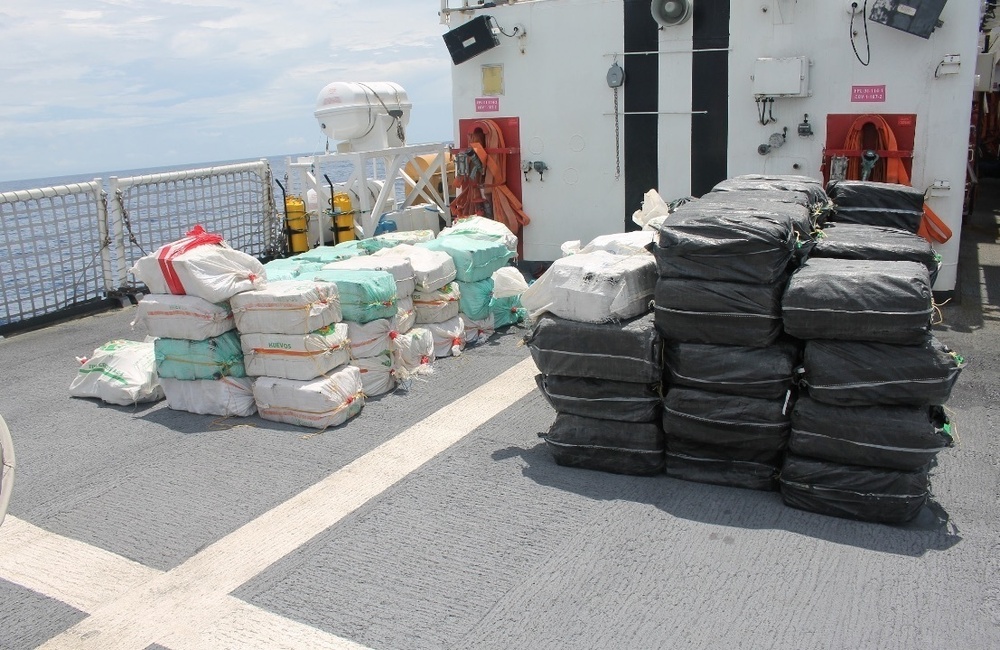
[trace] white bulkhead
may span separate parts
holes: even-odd
[[[520,162],[544,162],[543,175],[530,168],[520,179],[524,209],[532,221],[523,231],[524,260],[557,259],[563,241],[623,231],[646,190],[656,188],[665,201],[703,193],[725,178],[746,173],[799,174],[821,179],[829,175],[830,159],[823,152],[845,149],[837,134],[857,116],[874,113],[902,126],[911,148],[900,146],[913,186],[926,191],[928,205],[954,230],[952,240],[935,246],[945,259],[935,290],[954,289],[969,146],[969,128],[981,3],[953,0],[940,9],[940,22],[928,36],[904,31],[899,18],[923,17],[941,4],[915,0],[906,4],[905,15],[886,0],[859,2],[816,0],[691,0],[689,15],[671,22],[675,7],[661,8],[662,25],[654,19],[649,0],[515,0],[465,8],[463,0],[443,0],[442,20],[450,31],[486,15],[497,43],[453,66],[453,107],[456,121],[517,117]],[[624,72],[624,83],[614,90],[609,72],[616,62]],[[454,140],[462,142],[461,126]]]

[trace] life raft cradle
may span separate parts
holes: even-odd
[[[875,114],[866,114],[858,117],[852,124],[845,139],[844,149],[824,150],[824,157],[842,156],[848,158],[846,178],[857,180],[861,178],[861,158],[867,152],[874,151],[879,157],[879,162],[873,170],[870,180],[911,186],[910,177],[903,163],[903,158],[912,158],[913,152],[899,149],[894,131],[884,118]],[[917,234],[932,243],[945,243],[952,237],[952,229],[924,202],[923,215]],[[877,135],[877,148],[873,150],[862,147],[864,127],[873,126]]]

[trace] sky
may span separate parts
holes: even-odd
[[[446,29],[438,19],[438,0],[4,0],[0,4],[0,181],[107,172],[323,151],[326,141],[313,114],[320,89],[333,81],[391,81],[402,85],[413,105],[406,138],[409,144],[452,140],[450,58],[441,36]]]

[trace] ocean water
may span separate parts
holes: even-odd
[[[106,189],[108,180],[112,175],[121,178],[133,176],[217,166],[246,162],[255,162],[263,158],[267,158],[271,166],[273,177],[281,181],[285,173],[287,159],[305,155],[296,153],[279,156],[273,156],[257,158],[183,164],[158,167],[98,172],[22,180],[6,181],[0,181],[0,193],[17,190],[22,190],[40,188],[92,181],[96,178],[101,178]]]

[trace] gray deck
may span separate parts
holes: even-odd
[[[1000,447],[995,436],[1000,398],[1000,256],[997,221],[985,194],[964,235],[960,298],[946,305],[937,336],[970,359],[950,403],[961,444],[941,453],[932,477],[934,501],[911,526],[891,527],[813,515],[785,507],[778,495],[657,478],[633,478],[557,467],[535,435],[549,426],[554,412],[534,391],[390,488],[231,592],[244,603],[372,648],[1000,648]],[[134,310],[122,310],[0,340],[0,409],[13,434],[19,468],[9,514],[23,521],[164,572],[177,567],[210,545],[528,357],[516,329],[455,359],[442,360],[425,383],[369,402],[358,419],[320,434],[251,417],[223,419],[171,411],[164,405],[126,409],[67,397],[78,356],[113,338],[144,336],[128,327]],[[85,613],[0,577],[1,648],[33,648],[84,619]]]

